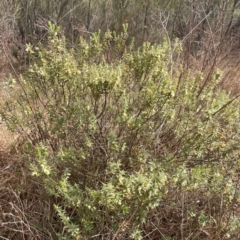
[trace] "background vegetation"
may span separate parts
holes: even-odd
[[[239,232],[239,91],[235,84],[226,88],[222,74],[216,67],[223,56],[238,49],[239,1],[177,1],[131,0],[113,1],[37,1],[10,1],[1,1],[1,22],[2,76],[11,73],[1,84],[1,131],[7,141],[1,141],[1,208],[0,235],[2,239],[213,239],[239,239]]]
[[[164,0],[103,0],[99,1],[93,0],[52,0],[48,1],[24,0],[19,1],[13,0],[9,1],[3,0],[1,3],[1,27],[2,35],[9,43],[14,55],[21,61],[25,60],[24,55],[25,44],[31,42],[35,44],[46,39],[48,30],[47,23],[49,20],[61,27],[61,33],[67,37],[69,44],[73,45],[77,44],[80,36],[87,38],[93,33],[101,29],[104,34],[108,29],[120,33],[122,25],[128,23],[130,37],[135,37],[137,46],[145,41],[160,43],[166,36],[170,42],[174,38],[178,38],[185,44],[186,50],[195,56],[203,56],[212,57],[224,44],[228,48],[236,43],[237,35],[239,24],[239,0],[216,0],[212,1],[208,0],[195,1],[175,0],[168,1]]]

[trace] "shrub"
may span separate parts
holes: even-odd
[[[236,173],[238,165],[239,127],[239,107],[238,97],[231,98],[230,94],[217,87],[221,76],[217,71],[207,83],[202,73],[192,74],[183,71],[169,59],[175,59],[181,50],[176,41],[174,54],[168,44],[156,45],[147,42],[134,51],[134,44],[126,44],[128,37],[126,25],[121,35],[110,32],[93,34],[89,42],[80,39],[78,49],[69,49],[64,38],[58,38],[58,28],[50,24],[49,46],[27,47],[32,63],[27,72],[20,80],[20,84],[10,90],[13,95],[6,102],[1,114],[10,129],[21,134],[24,142],[21,152],[28,163],[33,175],[42,180],[47,191],[55,200],[55,209],[64,226],[58,237],[62,239],[87,239],[91,237],[109,239],[141,239],[146,235],[159,234],[159,239],[178,239],[186,237],[194,239],[224,237],[236,237],[238,227],[236,219],[230,207],[239,202],[236,193]],[[178,219],[174,227],[170,227],[174,218]],[[213,211],[213,208],[219,210],[221,215]]]

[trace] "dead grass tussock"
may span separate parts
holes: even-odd
[[[230,228],[228,224],[225,224],[234,216],[239,215],[239,209],[237,212],[234,201],[228,204],[223,204],[221,196],[214,195],[214,194],[207,196],[202,192],[196,191],[198,192],[190,192],[180,193],[172,192],[168,199],[163,200],[161,204],[149,214],[147,222],[145,223],[144,230],[146,239],[167,239],[167,237],[171,237],[171,239],[204,239],[209,240],[216,239],[229,239],[228,234]],[[202,218],[201,213],[211,216],[207,221],[206,224],[202,224],[201,228],[197,227]],[[240,233],[237,235],[235,239],[240,239]],[[198,210],[196,214],[193,209]]]
[[[43,186],[32,178],[28,171],[23,161],[17,156],[10,154],[5,151],[1,151],[0,154],[0,236],[4,239],[34,239],[49,240],[54,239],[54,231],[51,232],[52,225],[53,211],[49,198],[45,198],[45,192]]]
[[[30,239],[48,240],[55,239],[54,231],[50,232],[52,224],[53,210],[49,198],[45,197],[45,192],[44,187],[33,179],[20,153],[16,153],[15,149],[19,140],[19,136],[9,131],[6,125],[1,120],[0,125],[0,239],[17,239],[21,240]],[[2,102],[1,100],[0,107]]]

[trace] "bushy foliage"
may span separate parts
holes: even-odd
[[[33,175],[42,180],[49,195],[55,197],[55,209],[64,226],[57,236],[62,239],[88,239],[93,236],[100,239],[142,239],[150,228],[152,234],[161,233],[158,239],[178,239],[186,237],[196,239],[200,236],[230,238],[237,237],[237,215],[233,215],[230,207],[238,202],[236,172],[238,167],[239,125],[239,104],[237,96],[233,100],[228,93],[217,88],[220,76],[217,71],[207,83],[202,73],[186,73],[176,64],[172,65],[171,59],[175,59],[181,50],[177,41],[174,54],[168,44],[156,45],[146,42],[135,51],[133,42],[130,46],[126,44],[128,37],[126,25],[122,34],[107,31],[102,38],[100,32],[93,34],[89,42],[81,39],[77,49],[68,49],[64,38],[58,38],[58,28],[50,24],[51,32],[47,48],[26,46],[33,63],[17,85],[11,89],[13,96],[7,100],[1,114],[10,129],[19,132],[24,139],[23,152]],[[174,217],[178,220],[174,233],[169,229]]]

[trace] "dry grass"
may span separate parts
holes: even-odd
[[[51,200],[46,194],[44,187],[31,176],[24,160],[17,155],[9,152],[13,143],[12,134],[8,132],[6,128],[2,126],[4,132],[1,136],[2,140],[3,145],[0,151],[0,239],[24,239],[49,240],[54,239],[55,234],[52,226],[54,217]]]
[[[44,197],[45,195],[44,187],[33,179],[30,174],[23,159],[18,156],[15,151],[12,151],[18,143],[18,135],[10,132],[0,117],[0,239],[6,239],[13,240],[11,239],[21,240],[34,239],[49,240],[54,239],[54,233],[52,225],[53,212],[49,198]],[[10,71],[7,63],[0,67],[0,84],[7,77]],[[0,92],[0,107],[8,96],[3,87],[1,85]],[[4,56],[0,56],[3,61],[7,61]]]
[[[27,172],[23,162],[16,156],[11,155],[6,152],[0,152],[0,239],[52,239],[51,234],[45,229],[49,229],[49,223],[52,216],[48,214],[51,212],[50,203],[44,200],[44,190],[39,192],[42,187],[37,185],[38,183],[35,184]],[[43,198],[39,197],[43,195]]]
[[[236,49],[225,55],[221,56],[217,64],[217,67],[223,72],[222,79],[222,84],[225,89],[227,89],[231,90],[232,94],[237,94],[240,90],[240,61],[239,57],[240,49]]]
[[[9,152],[17,137],[17,136],[9,131],[6,126],[2,121],[0,124],[0,151],[3,152]]]
[[[5,124],[0,117],[0,151],[3,152],[9,152],[14,143],[17,138],[17,136],[18,135],[14,134],[8,130]],[[0,108],[5,99],[6,95],[2,86],[1,84],[0,87]],[[2,75],[0,74],[2,77],[3,75],[2,73]],[[1,82],[4,80],[0,80]],[[0,78],[1,79],[3,79],[4,78]]]

